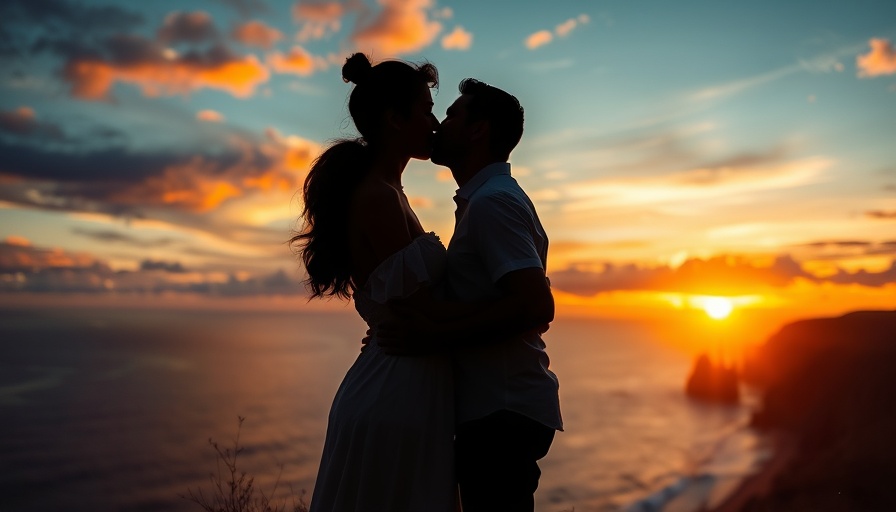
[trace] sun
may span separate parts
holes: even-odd
[[[733,304],[731,300],[721,297],[708,297],[703,301],[701,306],[710,317],[717,320],[721,320],[727,318],[733,310]]]

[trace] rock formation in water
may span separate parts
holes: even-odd
[[[737,372],[734,368],[713,364],[707,354],[701,354],[697,359],[687,382],[685,390],[688,396],[707,401],[728,404],[737,404],[740,398]]]

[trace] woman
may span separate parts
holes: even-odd
[[[440,278],[445,266],[445,248],[434,234],[424,231],[401,188],[401,174],[411,158],[429,159],[438,122],[432,112],[433,104],[430,89],[438,85],[437,69],[429,63],[418,66],[391,60],[372,66],[366,56],[356,52],[343,65],[343,80],[355,83],[349,102],[349,112],[362,138],[340,141],[326,150],[312,166],[303,188],[305,230],[290,241],[299,244],[313,296],[333,295],[353,299],[357,310],[371,328],[371,338],[347,373],[332,404],[324,450],[311,502],[311,511],[455,511],[456,491],[453,462],[453,390],[451,362],[445,354],[401,358],[384,354],[377,344],[377,327],[388,315],[387,301],[417,294]]]

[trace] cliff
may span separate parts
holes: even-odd
[[[748,361],[744,369],[744,379],[763,389],[763,407],[753,416],[756,427],[783,430],[797,440],[795,451],[786,468],[777,475],[768,494],[755,497],[744,506],[743,511],[811,510],[816,511],[896,511],[896,492],[891,485],[896,479],[896,311],[862,311],[838,317],[799,321],[786,326],[768,340]]]

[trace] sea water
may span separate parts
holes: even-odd
[[[255,478],[255,487],[270,493],[279,478],[276,497],[310,496],[325,434],[328,408],[342,377],[358,353],[365,327],[350,308],[335,312],[241,312],[109,310],[0,310],[0,511],[188,511],[201,509],[181,496],[211,489],[209,475],[218,471],[211,439],[222,449],[232,448],[241,416],[239,468]],[[620,510],[690,512],[718,502],[767,455],[762,437],[748,428],[749,406],[719,407],[688,400],[682,389],[693,356],[664,342],[656,331],[636,322],[559,318],[545,336],[552,368],[559,375],[565,431],[558,434],[549,454],[541,463],[543,473],[537,497],[537,510],[547,512]]]

